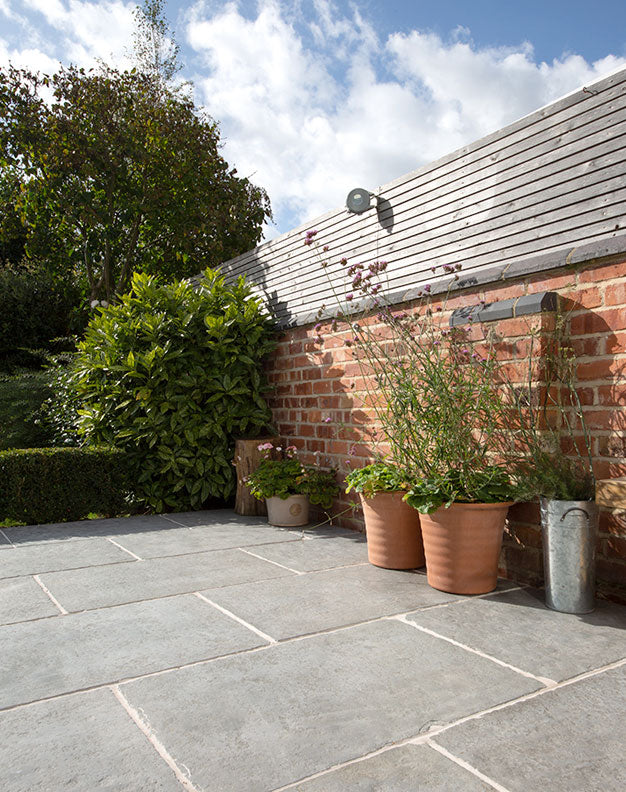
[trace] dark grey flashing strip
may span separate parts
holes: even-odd
[[[466,276],[460,275],[458,280],[448,279],[432,284],[431,295],[479,287],[499,282],[507,282],[514,279],[547,271],[561,269],[581,270],[584,264],[599,264],[603,260],[626,253],[626,233],[612,237],[604,238],[573,248],[569,248],[476,272]],[[347,303],[321,313],[309,311],[278,318],[278,325],[282,330],[314,323],[321,320],[335,318],[339,310],[348,313],[355,308]],[[399,304],[423,297],[423,287],[416,287],[386,295],[386,304]]]
[[[516,298],[509,299],[488,304],[465,307],[454,311],[450,318],[450,326],[464,325],[470,322],[487,322],[512,318],[528,315],[555,311],[557,309],[558,297],[556,292],[545,291]]]

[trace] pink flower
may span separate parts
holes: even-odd
[[[332,417],[327,417],[322,420],[326,423],[330,423],[332,419],[330,418]]]
[[[352,301],[354,297],[353,293],[347,293],[345,296],[346,301]]]
[[[261,444],[256,447],[260,451],[268,451],[274,448],[273,444],[270,442],[262,444]]]

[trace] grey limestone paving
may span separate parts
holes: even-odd
[[[227,524],[213,526],[179,527],[172,526],[173,530],[162,532],[151,532],[114,536],[115,541],[141,558],[154,558],[213,550],[230,549],[240,547],[252,547],[274,543],[292,543],[302,539],[297,535],[293,535],[272,526],[252,524],[248,525]]]
[[[0,549],[6,546],[7,547],[11,547],[11,543],[2,530],[0,530]]]
[[[407,745],[402,747],[392,749],[371,758],[348,765],[312,780],[303,782],[294,787],[295,792],[493,792],[493,787],[485,783],[465,769],[450,761],[435,750],[425,745]]]
[[[16,545],[33,543],[58,542],[73,540],[84,540],[99,536],[110,536],[136,532],[145,532],[149,530],[162,531],[176,527],[175,523],[159,515],[147,515],[123,518],[88,520],[43,525],[26,526],[2,529],[10,541]]]
[[[624,765],[624,748],[626,744],[626,720],[624,716],[626,696],[626,665],[547,692],[542,695],[467,722],[436,736],[434,740],[512,792],[621,792],[626,788],[626,777]]]
[[[103,538],[94,538],[89,541],[68,543],[51,543],[43,545],[24,545],[0,552],[0,579],[89,566],[128,562],[133,560],[130,555]]]
[[[109,690],[99,690],[42,703],[12,711],[0,713],[0,788],[5,792],[96,792],[181,792],[181,787],[172,771],[158,755]]]
[[[279,563],[301,572],[315,571],[357,564],[366,564],[368,560],[365,536],[353,532],[353,537],[330,537],[323,540],[312,540],[304,539],[298,542],[294,541],[250,548],[254,553],[273,562]]]
[[[222,550],[194,554],[136,561],[128,563],[51,573],[41,575],[41,580],[67,611],[76,611],[104,607],[153,598],[161,597],[293,574],[277,566],[249,555],[239,550]]]
[[[59,614],[59,610],[32,577],[25,577],[0,580],[0,625],[4,625],[27,620],[43,618]],[[2,657],[0,653],[0,668],[2,665]]]
[[[437,591],[428,586],[425,576],[414,572],[385,570],[369,565],[317,572],[260,583],[247,584],[206,592],[207,597],[278,640],[334,628],[448,602],[459,598]],[[318,541],[311,541],[305,546],[316,545]]]
[[[550,611],[543,603],[543,592],[528,590],[516,590],[477,600],[469,600],[432,612],[424,611],[408,615],[409,620],[491,655],[535,675],[561,681],[601,666],[607,665],[626,657],[626,607],[598,601],[595,613],[580,616]]]
[[[4,672],[0,677],[0,708],[33,701],[186,664],[267,644],[262,638],[193,595],[174,597],[70,615],[38,622],[15,624],[0,629],[0,655]]]
[[[236,515],[231,509],[217,509],[213,510],[203,510],[186,512],[172,513],[164,516],[164,518],[179,525],[188,527],[201,526],[213,526],[217,527],[228,526],[235,528],[240,528],[246,526],[262,525],[269,528],[266,517],[262,516],[246,516]]]
[[[124,684],[120,688],[133,707],[139,710],[157,737],[164,742],[177,764],[189,768],[191,781],[201,789],[225,792],[259,792],[271,790],[429,729],[435,723],[445,723],[537,689],[539,683],[396,621],[387,620],[270,647],[255,653],[237,655]],[[185,713],[184,722],[175,714]]]

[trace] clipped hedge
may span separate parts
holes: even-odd
[[[15,449],[0,452],[0,520],[8,519],[28,524],[37,524],[85,518],[90,512],[113,517],[128,510],[127,495],[130,489],[126,454],[118,450],[98,448],[45,448],[41,449]]]

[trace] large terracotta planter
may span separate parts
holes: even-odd
[[[413,569],[424,565],[424,552],[420,524],[420,516],[418,512],[402,500],[404,492],[382,492],[369,499],[360,494],[365,520],[369,561],[374,565],[390,569]]]
[[[442,507],[431,515],[420,515],[426,560],[428,582],[433,588],[454,594],[484,594],[496,589],[498,562],[501,548],[505,519],[511,503],[489,504],[454,503],[447,509]]]
[[[277,497],[266,498],[266,502],[268,517],[268,522],[272,525],[280,527],[296,527],[308,524],[309,518],[309,503],[307,495],[292,495],[285,499]]]

